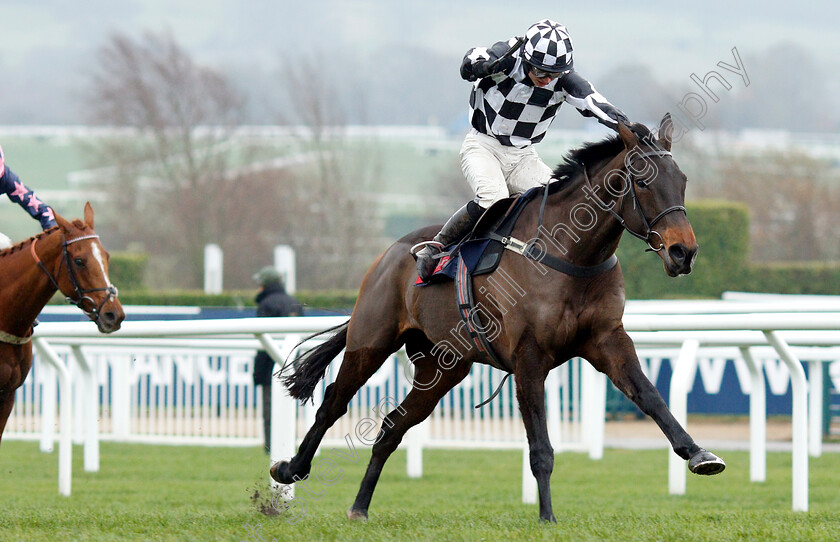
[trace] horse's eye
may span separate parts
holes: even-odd
[[[74,264],[78,267],[85,267],[85,260],[81,258],[75,258],[74,260]]]

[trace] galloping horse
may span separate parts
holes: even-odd
[[[726,467],[720,458],[698,446],[674,418],[660,394],[642,372],[635,349],[622,324],[625,296],[623,275],[613,256],[624,230],[645,240],[661,259],[669,277],[691,272],[698,246],[684,208],[685,177],[670,154],[673,125],[669,115],[664,116],[656,138],[645,126],[619,126],[618,135],[574,151],[554,172],[552,185],[563,183],[527,204],[509,237],[530,240],[542,247],[542,254],[581,272],[566,275],[506,249],[496,273],[474,277],[476,298],[482,305],[485,319],[496,324],[492,347],[497,357],[515,377],[516,392],[529,443],[530,465],[538,484],[541,520],[554,521],[549,483],[555,461],[546,426],[544,387],[547,373],[573,357],[583,357],[656,422],[676,452],[695,474],[716,475]],[[415,287],[416,272],[408,248],[436,234],[438,226],[415,231],[396,242],[375,261],[364,278],[350,322],[337,328],[331,338],[299,360],[295,372],[284,379],[292,397],[307,400],[333,358],[347,347],[336,381],[327,388],[314,422],[293,459],[273,464],[269,473],[278,482],[288,484],[308,476],[315,451],[328,428],[347,411],[348,402],[391,354],[404,345],[415,368],[413,387],[399,407],[385,417],[356,500],[346,515],[352,519],[366,519],[371,498],[383,466],[408,429],[427,418],[443,396],[469,373],[472,363],[486,360],[462,338],[459,351],[452,336],[462,328],[452,283]]]
[[[110,333],[119,329],[125,315],[117,296],[117,290],[110,282],[108,275],[108,256],[93,228],[93,208],[87,203],[84,210],[84,222],[77,219],[71,222],[56,214],[57,226],[0,252],[0,276],[4,277],[0,292],[0,396],[0,438],[13,407],[16,389],[24,382],[32,364],[32,330],[37,316],[58,289],[95,322],[102,333]]]

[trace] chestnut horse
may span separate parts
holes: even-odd
[[[125,315],[117,296],[117,289],[111,284],[108,274],[108,253],[102,246],[93,228],[93,210],[88,202],[84,210],[84,221],[76,219],[71,222],[56,214],[57,226],[0,252],[0,275],[4,278],[0,292],[0,411],[0,439],[13,407],[15,391],[25,380],[32,364],[32,331],[37,316],[52,297],[59,290],[95,322],[102,333],[110,333],[119,329]]]
[[[658,139],[645,126],[619,126],[617,135],[575,150],[553,173],[557,188],[528,203],[509,237],[528,240],[541,247],[542,254],[581,272],[564,274],[545,267],[536,256],[529,259],[506,249],[496,272],[474,278],[476,301],[482,304],[483,320],[493,322],[492,347],[497,357],[515,377],[515,388],[529,444],[531,470],[538,483],[540,519],[554,522],[549,485],[555,457],[548,436],[544,403],[546,374],[574,356],[585,358],[659,425],[675,451],[695,474],[716,475],[726,467],[720,458],[698,446],[670,412],[661,395],[642,372],[633,343],[622,326],[625,293],[622,272],[613,257],[624,229],[646,241],[662,260],[669,277],[691,272],[698,246],[684,208],[686,178],[670,154],[673,125],[667,114],[660,125]],[[347,411],[348,402],[391,354],[404,345],[415,368],[413,387],[399,407],[385,417],[356,500],[347,513],[350,519],[365,519],[381,469],[408,429],[427,418],[442,397],[468,374],[473,363],[486,361],[466,339],[452,339],[462,328],[452,282],[415,287],[416,271],[408,248],[439,231],[437,225],[414,232],[397,241],[376,260],[364,278],[350,322],[332,330],[336,334],[295,363],[296,370],[284,380],[292,396],[306,401],[336,355],[347,348],[335,382],[325,389],[323,402],[294,459],[273,464],[270,471],[273,479],[286,485],[307,477],[317,448],[328,428]]]

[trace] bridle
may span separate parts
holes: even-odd
[[[67,302],[76,306],[95,322],[99,323],[102,307],[113,298],[118,297],[118,290],[113,284],[105,287],[84,289],[80,287],[78,280],[71,264],[68,245],[85,240],[99,239],[98,235],[90,234],[63,241],[63,256],[55,277],[48,270],[37,255],[35,248],[37,237],[30,246],[30,251],[35,261],[48,278],[57,291],[61,290],[57,280],[61,272],[62,263],[66,263],[68,277],[74,289],[74,297],[65,297]],[[107,292],[107,297],[97,306],[95,300],[86,294],[102,291]],[[93,307],[89,311],[85,305]]]
[[[673,212],[679,211],[688,214],[684,205],[675,205],[665,209],[655,216],[652,220],[648,220],[647,216],[641,207],[636,190],[636,185],[628,168],[626,174],[631,187],[629,191],[632,197],[633,208],[641,219],[644,226],[644,233],[637,232],[629,227],[624,218],[611,207],[605,204],[601,207],[610,213],[621,225],[630,234],[646,242],[649,246],[649,250],[657,252],[663,250],[665,246],[661,234],[653,229],[654,225],[667,215]],[[660,157],[668,157],[672,156],[670,152],[663,149],[655,149],[638,154],[634,154],[634,158],[644,158],[653,156]],[[583,166],[584,179],[592,195],[596,194],[586,171],[585,164]],[[653,234],[659,239],[657,248],[653,245],[652,239]],[[623,209],[626,193],[622,197],[618,207]]]

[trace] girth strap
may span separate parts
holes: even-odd
[[[606,260],[594,266],[580,266],[538,250],[535,243],[525,243],[513,237],[503,237],[491,232],[488,236],[494,240],[499,241],[505,248],[557,271],[577,278],[587,278],[600,275],[614,268],[618,262],[617,256],[613,254]]]

